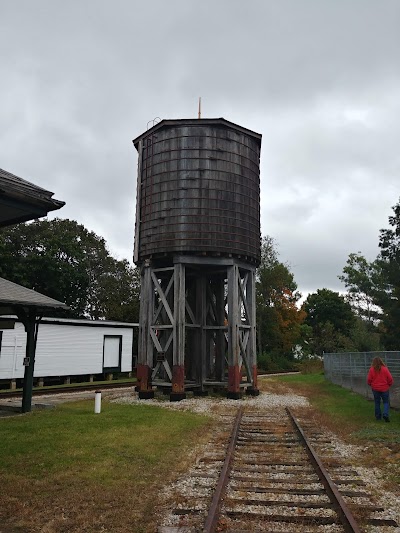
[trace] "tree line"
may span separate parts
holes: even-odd
[[[321,356],[325,352],[350,352],[392,350],[396,351],[400,348],[400,201],[392,208],[394,213],[388,217],[389,228],[379,230],[379,253],[375,260],[370,262],[359,252],[350,254],[339,278],[344,284],[346,291],[344,295],[326,288],[319,289],[315,293],[309,294],[301,306],[297,305],[301,297],[288,264],[280,263],[273,238],[265,237],[262,242],[262,259],[257,275],[257,315],[258,353],[260,362],[270,367],[275,365],[281,368],[292,363],[295,357]]]
[[[4,228],[0,233],[0,276],[63,302],[69,306],[71,310],[55,313],[74,318],[104,319],[131,322],[137,322],[139,317],[140,273],[126,260],[119,260],[111,256],[104,239],[75,221],[57,218],[50,221],[46,219]]]
[[[389,217],[389,229],[381,229],[379,233],[379,256],[369,263],[360,252],[350,254],[339,278],[345,285],[347,292],[343,295],[324,287],[310,294],[300,306],[301,295],[289,265],[280,261],[276,243],[270,235],[263,237],[261,245],[261,262],[256,274],[257,349],[260,365],[270,369],[290,368],[295,360],[328,352],[394,350],[399,350],[400,318],[400,202],[393,207],[394,214]],[[118,260],[111,255],[104,239],[75,221],[56,218],[51,221],[46,219],[4,228],[0,233],[0,276],[69,304],[68,316],[134,322],[139,321],[140,283],[140,272],[126,260]]]

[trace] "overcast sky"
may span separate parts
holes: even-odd
[[[74,219],[105,238],[113,255],[132,261],[137,155],[131,141],[156,117],[173,119],[197,117],[198,96],[202,96],[202,118],[221,117],[262,134],[261,211],[262,234],[274,237],[279,245],[280,258],[289,264],[301,292],[306,293],[325,287],[335,290],[345,289],[338,279],[350,253],[360,251],[370,260],[377,256],[379,229],[388,226],[388,218],[400,195],[400,2],[396,0],[201,0],[67,0],[0,0],[0,167],[50,190],[67,205],[53,216]]]

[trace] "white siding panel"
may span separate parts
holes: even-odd
[[[25,357],[26,335],[23,325],[17,322],[14,330],[3,330],[2,341],[0,356],[0,379],[13,379],[22,378],[24,374],[23,359]]]
[[[123,335],[122,342],[121,367],[121,372],[129,372],[133,370],[132,365],[133,336],[133,332],[132,328],[126,329],[115,330],[115,334],[119,335]]]
[[[121,371],[128,372],[132,370],[132,355],[133,333],[133,327],[95,326],[79,324],[77,319],[74,325],[69,324],[43,323],[39,325],[34,374],[35,377],[67,376],[91,374],[98,374],[103,372],[103,347],[105,335],[122,335]],[[9,379],[22,378],[24,374],[23,360],[25,356],[26,336],[23,325],[17,321],[14,330],[4,330],[0,358],[0,379]]]
[[[34,376],[38,377],[89,374],[102,373],[102,362],[103,340],[99,330],[104,329],[92,327],[51,324],[40,324],[39,328]]]

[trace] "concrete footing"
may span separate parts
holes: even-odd
[[[186,399],[186,393],[182,392],[177,392],[179,393],[171,393],[170,396],[170,402],[174,402],[179,401]]]
[[[260,392],[259,389],[254,388],[250,387],[249,386],[246,390],[246,395],[255,396],[259,396]]]
[[[232,392],[228,391],[227,394],[227,399],[231,399],[238,400],[242,398],[242,393],[240,392]]]
[[[138,394],[139,399],[150,399],[154,398],[154,391],[150,390],[148,391],[139,391]]]

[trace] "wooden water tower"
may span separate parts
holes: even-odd
[[[223,119],[204,119],[162,120],[133,141],[138,153],[138,173],[134,262],[141,267],[141,301],[137,373],[139,398],[153,398],[155,385],[170,394],[171,401],[185,399],[187,390],[206,395],[208,388],[224,387],[228,398],[240,398],[243,391],[257,396],[255,289],[255,269],[260,261],[260,161],[261,135]]]

